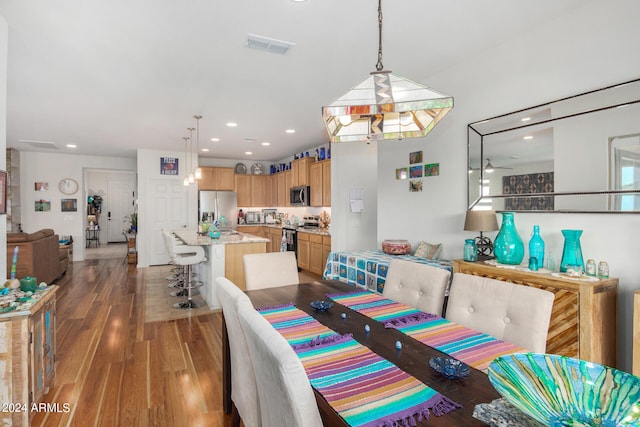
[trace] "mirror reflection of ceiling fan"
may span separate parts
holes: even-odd
[[[484,167],[484,171],[488,173],[492,173],[495,169],[514,169],[510,167],[498,166],[494,166],[489,158],[487,158],[487,162],[485,166]],[[479,168],[472,168],[469,170],[479,170]]]

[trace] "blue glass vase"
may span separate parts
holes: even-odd
[[[564,242],[562,258],[560,266],[560,272],[566,272],[569,267],[580,267],[581,271],[584,271],[584,263],[581,250],[580,239],[583,230],[560,230],[565,238]]]
[[[522,240],[519,235],[514,222],[514,212],[502,212],[502,222],[500,230],[494,241],[494,255],[499,263],[504,264],[519,265],[522,261],[524,257],[524,245]]]
[[[533,225],[533,235],[529,242],[529,256],[536,258],[537,264],[540,268],[544,267],[544,261],[545,245],[543,240],[540,235],[540,229],[538,225]]]

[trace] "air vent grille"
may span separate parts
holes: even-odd
[[[58,150],[59,148],[55,142],[48,141],[32,140],[19,140],[19,142],[25,145],[28,145],[34,148],[41,149],[53,149]]]
[[[286,54],[291,47],[295,46],[295,43],[273,39],[268,37],[261,36],[250,33],[247,38],[246,46],[250,48],[283,55]]]

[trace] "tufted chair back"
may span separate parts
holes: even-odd
[[[253,290],[297,284],[299,283],[298,269],[296,257],[294,252],[290,251],[286,252],[261,253],[251,254],[247,254],[243,256],[243,260],[245,276],[246,290]]]
[[[504,341],[522,346],[533,352],[545,353],[546,348],[546,342],[552,307],[554,299],[554,294],[544,290],[493,279],[460,273],[455,273],[452,282],[446,312],[446,319],[462,325],[493,336]]]
[[[383,297],[417,308],[422,311],[434,314],[441,315],[446,291],[450,280],[450,272],[443,269],[409,261],[401,260],[394,260],[390,263],[383,291]]]

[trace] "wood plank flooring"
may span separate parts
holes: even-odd
[[[226,426],[230,425],[231,417],[224,414],[222,409],[221,374],[221,317],[219,313],[206,314],[195,317],[144,324],[144,276],[152,273],[155,267],[140,269],[123,262],[123,257],[109,259],[93,259],[72,263],[65,277],[58,282],[57,305],[57,383],[45,396],[45,402],[58,404],[60,411],[35,413],[31,426]],[[301,280],[317,279],[317,276],[301,274]],[[62,408],[66,402],[70,409],[67,413]]]

